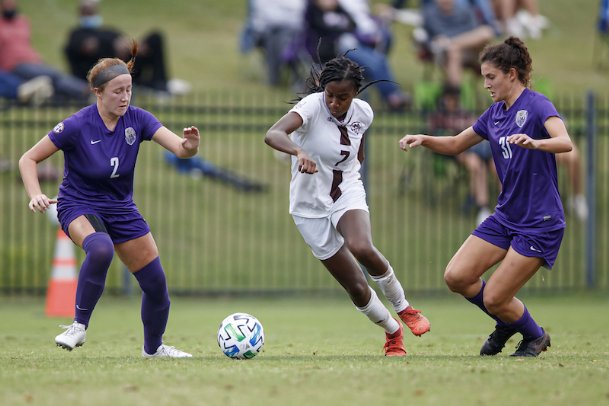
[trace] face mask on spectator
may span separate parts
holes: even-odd
[[[101,15],[91,15],[89,16],[84,16],[80,17],[80,23],[81,27],[86,28],[96,28],[100,27],[103,23],[103,19]]]
[[[2,11],[2,15],[5,20],[12,20],[17,14],[17,10],[15,9],[10,10],[10,9],[8,10],[4,10]]]

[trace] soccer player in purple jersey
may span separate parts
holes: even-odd
[[[266,132],[265,141],[269,146],[292,156],[292,179],[290,185],[290,212],[299,231],[313,253],[347,292],[357,309],[385,331],[385,356],[406,356],[406,351],[403,342],[403,328],[401,322],[393,318],[388,310],[368,283],[358,263],[363,264],[401,319],[415,336],[419,336],[430,330],[430,323],[418,310],[410,306],[403,289],[389,262],[372,243],[371,227],[365,191],[359,170],[364,157],[365,132],[373,120],[373,112],[368,103],[356,97],[365,88],[362,68],[343,55],[327,62],[320,73],[314,70],[308,80],[308,94]]]
[[[528,89],[532,67],[532,60],[524,43],[516,37],[510,37],[500,44],[486,47],[480,54],[481,70],[485,86],[494,102],[471,127],[454,136],[406,135],[398,142],[405,151],[421,145],[441,154],[456,155],[485,139],[490,142],[493,158],[502,187],[494,213],[478,226],[465,241],[446,267],[444,278],[450,290],[459,293],[495,320],[497,325],[480,350],[480,355],[495,355],[501,351],[510,337],[519,332],[523,337],[513,356],[535,357],[550,346],[550,336],[534,320],[525,306],[515,295],[542,265],[551,269],[557,256],[565,228],[565,219],[558,188],[555,154],[572,150],[572,143],[563,121],[550,101],[543,95]],[[481,279],[482,275],[496,264],[500,264],[487,282]]]
[[[132,58],[127,64],[118,58],[102,58],[88,73],[88,82],[96,98],[96,103],[84,108],[61,122],[41,140],[21,157],[19,166],[26,191],[30,199],[29,208],[35,212],[43,212],[52,204],[57,203],[58,218],[63,229],[86,254],[79,273],[76,296],[75,317],[73,324],[55,338],[56,344],[70,351],[84,344],[91,315],[103,291],[107,272],[115,251],[120,259],[135,276],[143,292],[141,310],[144,333],[143,358],[161,357],[184,358],[192,355],[162,343],[162,338],[167,323],[170,305],[165,274],[160,262],[158,250],[149,227],[132,200],[134,171],[140,142],[152,140],[181,158],[193,157],[198,151],[200,136],[197,127],[184,128],[182,138],[163,126],[151,113],[130,105],[132,90],[131,72],[138,46],[133,43]],[[37,164],[60,150],[64,152],[65,165],[63,181],[56,201],[43,194],[37,176]]]

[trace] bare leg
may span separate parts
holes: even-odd
[[[385,333],[392,334],[399,330],[400,326],[398,322],[392,318],[388,310],[368,284],[366,279],[357,262],[344,244],[339,251],[332,257],[322,261],[323,264],[330,273],[340,284],[344,288],[359,311],[375,324],[385,329]],[[402,345],[400,336],[400,345]]]
[[[485,272],[504,258],[507,251],[489,243],[475,236],[470,235],[455,254],[447,266],[445,271],[444,278],[447,285],[451,291],[458,293],[467,298],[475,296],[480,291],[482,284],[480,278]]]
[[[520,254],[510,248],[501,264],[488,281],[484,294],[484,303],[489,312],[507,323],[512,323],[518,320],[524,314],[524,304],[514,296],[538,270],[543,264],[543,259],[536,257],[527,257]]]
[[[320,261],[346,291],[354,304],[358,307],[364,307],[369,303],[371,296],[368,283],[356,260],[344,244],[339,251],[335,255],[328,259]]]
[[[389,262],[372,243],[371,227],[369,215],[366,211],[360,210],[350,210],[345,213],[340,220],[337,228],[345,240],[345,244],[347,248],[360,263],[365,266],[368,272],[374,276],[380,276],[386,273],[389,267]]]

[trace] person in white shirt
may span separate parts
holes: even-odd
[[[405,356],[406,352],[403,342],[403,325],[394,318],[369,285],[358,263],[362,264],[391,304],[400,318],[415,335],[419,336],[430,330],[430,322],[406,300],[404,291],[388,261],[372,243],[370,219],[364,187],[359,171],[363,158],[365,133],[373,121],[373,112],[369,104],[356,96],[368,86],[362,86],[364,79],[361,67],[343,55],[328,61],[319,72],[314,69],[307,81],[307,95],[267,131],[265,141],[270,147],[291,155],[290,212],[299,231],[313,253],[347,292],[356,307],[373,322],[385,329],[386,339],[384,350],[386,356]]]
[[[262,51],[266,68],[266,80],[268,85],[277,86],[281,84],[282,74],[282,68],[286,67],[290,68],[290,72],[295,75],[299,71],[298,60],[302,53],[299,48],[303,28],[306,0],[248,0],[248,16],[241,35],[241,44],[242,52],[247,53],[255,47]]]

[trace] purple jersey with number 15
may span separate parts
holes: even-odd
[[[143,140],[150,140],[156,131],[161,127],[161,123],[150,113],[137,107],[129,106],[124,116],[120,117],[114,131],[108,130],[100,116],[96,103],[83,109],[56,125],[48,135],[52,142],[64,152],[64,177],[59,190],[59,199],[66,201],[86,201],[87,205],[98,208],[115,206],[132,202],[134,171],[140,144]]]
[[[550,137],[544,126],[545,121],[552,116],[560,117],[552,103],[542,94],[525,89],[512,106],[507,111],[503,101],[491,105],[479,118],[473,126],[475,132],[490,142],[494,161],[502,188],[495,211],[497,220],[506,226],[517,230],[542,232],[560,229],[565,227],[564,213],[558,189],[556,161],[553,153],[524,148],[507,142],[507,137],[513,134],[523,133],[534,139],[546,139]]]

